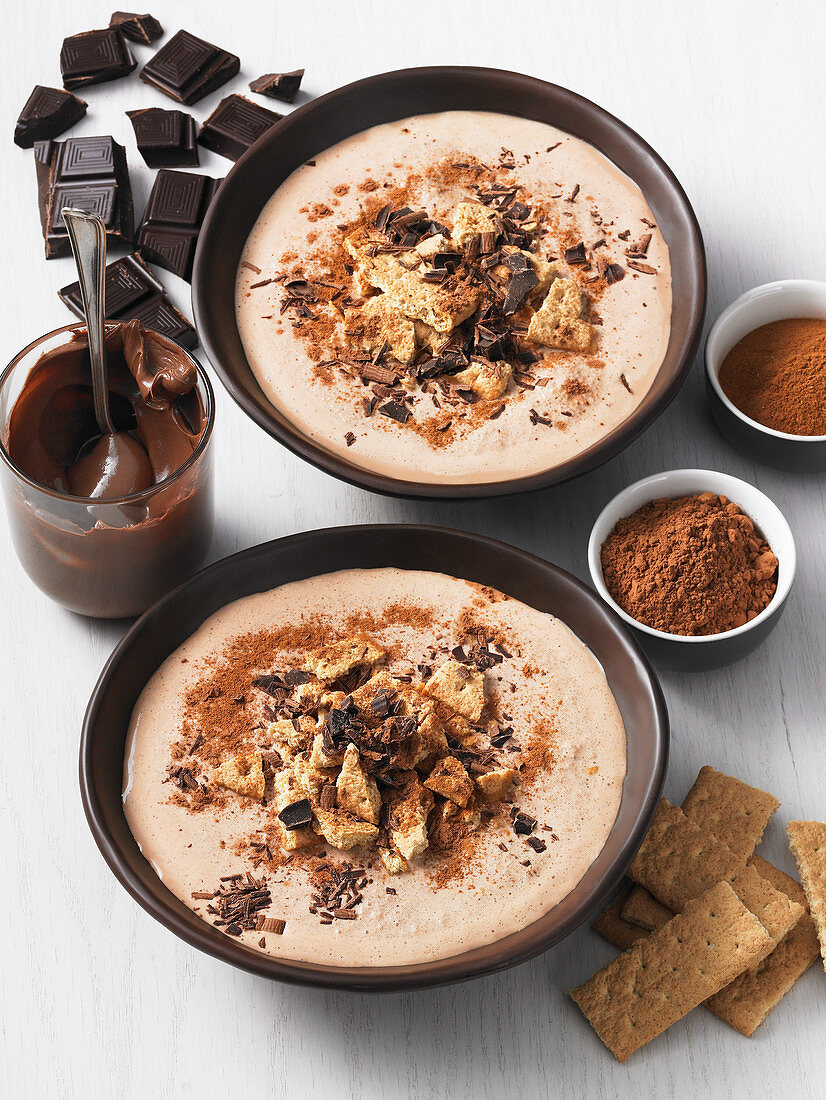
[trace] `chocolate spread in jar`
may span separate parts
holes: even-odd
[[[25,476],[47,491],[42,494],[15,481],[10,499],[10,517],[19,555],[29,575],[50,597],[81,613],[103,617],[122,617],[138,614],[177,583],[189,576],[203,560],[211,540],[212,514],[208,451],[181,473],[209,428],[207,412],[197,387],[196,363],[176,344],[134,322],[106,327],[110,411],[118,435],[101,438],[94,411],[87,337],[82,330],[43,354],[31,369],[9,417],[5,443],[11,461]]]

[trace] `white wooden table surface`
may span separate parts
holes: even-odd
[[[814,967],[750,1041],[699,1010],[619,1067],[563,992],[612,957],[613,951],[585,927],[546,956],[495,977],[433,992],[366,998],[290,988],[244,975],[182,944],[135,905],[107,871],[84,822],[76,778],[79,729],[88,693],[124,625],[90,622],[57,608],[30,584],[17,562],[1,523],[0,843],[5,899],[0,908],[0,1094],[6,1097],[116,1097],[240,1096],[439,1097],[826,1096],[826,976]],[[183,27],[241,55],[242,75],[193,109],[202,119],[223,95],[265,71],[306,67],[305,90],[311,96],[383,69],[430,63],[467,63],[516,69],[560,83],[596,100],[644,135],[676,171],[697,211],[708,249],[711,319],[742,290],[779,276],[824,277],[824,21],[820,3],[629,3],[373,2],[179,0],[156,7],[168,33]],[[781,474],[745,460],[720,438],[707,416],[699,364],[675,404],[646,434],[606,468],[558,489],[489,503],[409,503],[381,498],[341,484],[288,455],[219,393],[217,529],[212,558],[295,531],[342,523],[386,521],[432,522],[489,534],[538,553],[584,577],[586,539],[595,514],[611,495],[639,476],[674,467],[706,465],[756,482],[783,507],[798,539],[799,577],[784,618],[764,648],[735,668],[702,676],[662,675],[674,726],[666,795],[680,801],[701,764],[709,763],[776,792],[783,804],[761,850],[792,870],[782,833],[786,819],[826,815],[823,727],[826,551],[823,478]],[[34,83],[59,84],[58,54],[63,36],[107,23],[110,8],[90,0],[26,0],[6,7],[0,51],[3,135],[0,360],[68,317],[54,291],[73,278],[71,260],[44,262],[32,157],[10,144],[14,120]],[[114,133],[127,147],[140,214],[152,175],[137,155],[125,109],[169,102],[134,78],[82,91],[91,108],[75,134]],[[177,302],[188,311],[188,287],[163,273]],[[224,175],[230,163],[205,153],[202,170]]]

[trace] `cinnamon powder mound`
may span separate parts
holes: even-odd
[[[654,500],[618,522],[602,546],[601,559],[605,582],[612,597],[626,612],[641,623],[671,634],[698,636],[717,634],[746,624],[767,606],[775,594],[778,561],[768,544],[737,505],[722,497],[709,492],[694,496]]]
[[[719,381],[724,393],[748,417],[774,430],[797,435],[826,435],[826,320],[814,318],[792,318],[780,320],[761,326],[745,336],[728,354],[720,367]]]

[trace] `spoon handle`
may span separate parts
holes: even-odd
[[[101,434],[113,435],[115,430],[109,409],[104,317],[104,281],[106,257],[106,237],[103,222],[97,215],[78,209],[64,208],[62,212],[76,262],[89,342],[95,414]]]

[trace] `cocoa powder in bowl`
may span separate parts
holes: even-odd
[[[653,500],[616,524],[600,550],[604,581],[613,599],[628,614],[641,623],[666,633],[688,636],[703,636],[721,633],[746,624],[768,605],[776,592],[778,561],[768,544],[740,508],[725,497],[708,492],[697,495]]]

